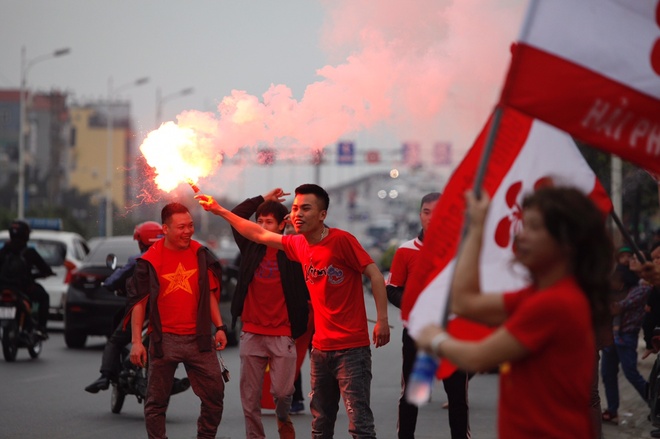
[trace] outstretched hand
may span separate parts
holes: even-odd
[[[193,197],[198,200],[199,204],[201,205],[203,209],[210,212],[215,213],[220,209],[220,205],[217,202],[212,196],[204,194],[198,194]]]

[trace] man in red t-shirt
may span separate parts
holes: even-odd
[[[431,220],[432,213],[441,195],[438,191],[427,194],[422,198],[420,208],[420,221],[422,229],[418,237],[405,242],[395,252],[390,269],[390,274],[387,284],[387,292],[390,303],[400,308],[405,286],[409,277],[417,263],[423,244],[424,237]],[[470,435],[468,412],[467,392],[468,374],[462,370],[458,370],[442,381],[449,401],[448,410],[449,423],[452,438],[461,439],[468,439]],[[398,407],[398,423],[397,427],[399,439],[414,439],[418,412],[418,407],[408,402],[405,395],[407,383],[415,361],[417,350],[414,340],[409,336],[405,321],[402,336],[402,391]]]
[[[329,200],[327,192],[318,185],[304,184],[297,188],[291,211],[291,220],[298,235],[282,235],[266,231],[257,225],[233,214],[221,206],[210,196],[201,194],[196,196],[203,208],[226,219],[237,231],[251,240],[284,250],[289,258],[302,264],[313,307],[315,331],[312,341],[311,368],[311,386],[312,438],[333,437],[340,396],[344,399],[347,410],[350,435],[361,438],[375,438],[374,418],[370,407],[371,355],[362,280],[363,274],[370,279],[378,317],[371,338],[377,348],[389,343],[390,335],[387,314],[387,300],[384,278],[373,261],[354,236],[342,230],[324,226]],[[279,188],[274,194],[279,197],[287,195]]]
[[[222,322],[219,306],[221,267],[219,262],[208,249],[192,239],[194,228],[192,216],[186,207],[179,203],[169,203],[161,210],[164,237],[153,244],[137,261],[134,275],[128,289],[128,305],[131,317],[132,339],[130,359],[133,364],[144,367],[148,364],[148,381],[146,398],[144,403],[145,423],[149,438],[166,438],[166,412],[175,371],[179,363],[184,363],[193,391],[201,399],[201,409],[197,425],[197,438],[211,439],[215,437],[223,412],[224,385],[221,369],[215,351],[226,347],[226,327]],[[149,305],[149,360],[147,364],[147,352],[142,342],[142,329],[147,301]]]

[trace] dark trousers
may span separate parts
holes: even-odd
[[[123,328],[123,323],[120,318],[115,330],[109,338],[105,346],[102,358],[101,366],[100,370],[101,374],[111,379],[115,379],[121,370],[120,357],[122,350],[129,342],[130,344],[132,334],[130,322],[126,325],[125,331]],[[122,309],[121,316],[124,316],[124,311]]]
[[[37,283],[34,283],[27,288],[26,294],[32,302],[36,302],[39,304],[38,315],[38,324],[41,328],[45,328],[47,324],[49,309],[49,297],[43,286]]]
[[[449,377],[443,380],[443,384],[449,403],[448,413],[450,430],[452,439],[465,439],[470,437],[468,397],[468,385],[469,375],[464,371],[458,370]],[[414,340],[408,334],[407,328],[403,328],[402,337],[402,355],[403,359],[402,370],[402,393],[399,401],[398,414],[398,439],[413,439],[414,437],[418,413],[418,409],[415,405],[408,403],[405,396],[406,386],[416,358],[417,350]]]
[[[302,388],[301,375],[299,374],[295,380],[294,383],[294,391],[292,400],[300,402],[304,401],[303,393],[302,392]]]
[[[179,335],[164,333],[162,340],[163,357],[156,357],[153,351],[154,343],[150,343],[148,370],[148,382],[147,395],[144,405],[145,423],[149,439],[166,439],[166,413],[168,405],[176,368],[179,363],[184,364],[193,391],[201,400],[200,413],[197,422],[197,439],[214,439],[223,414],[224,384],[218,359],[215,351],[200,352],[197,343],[195,335]]]
[[[660,427],[660,355],[658,355],[655,361],[651,372],[649,376],[649,391],[648,400],[651,411],[651,421],[654,427]]]

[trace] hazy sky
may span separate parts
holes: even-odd
[[[195,93],[165,102],[162,121],[173,121],[194,128],[213,125],[210,148],[220,149],[231,156],[242,142],[287,148],[299,157],[317,145],[333,145],[339,139],[356,140],[359,154],[366,149],[381,149],[385,160],[393,160],[387,152],[398,149],[402,141],[419,141],[426,152],[435,141],[451,141],[458,159],[464,154],[494,106],[509,60],[509,46],[518,35],[527,0],[327,0],[161,1],[93,0],[1,0],[0,88],[19,87],[21,46],[26,47],[28,60],[68,46],[72,54],[35,64],[28,73],[28,87],[41,91],[55,89],[67,92],[77,103],[107,98],[109,78],[116,88],[148,75],[150,83],[120,92],[120,97],[130,101],[140,143],[155,127],[157,87],[166,96],[192,86]],[[306,166],[279,166],[265,173],[263,168],[249,171],[243,178],[260,186],[253,189],[250,184],[227,186],[237,190],[264,192],[265,185],[296,185],[311,179]],[[331,171],[329,166],[322,185],[375,169],[363,167]],[[246,110],[251,124],[245,127]]]

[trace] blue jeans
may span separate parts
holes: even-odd
[[[343,398],[349,422],[349,433],[354,438],[376,438],[373,414],[370,407],[371,361],[371,353],[370,346],[334,351],[321,351],[317,349],[312,349],[310,362],[311,366],[311,396],[310,409],[313,416],[312,427],[312,439],[334,438],[334,428],[338,410],[340,397]]]
[[[638,333],[614,333],[614,345],[605,347],[602,352],[601,365],[601,373],[607,401],[608,411],[613,414],[617,414],[619,403],[618,376],[618,365],[620,363],[626,378],[646,402],[647,398],[647,390],[648,384],[639,372],[637,368],[637,359]]]

